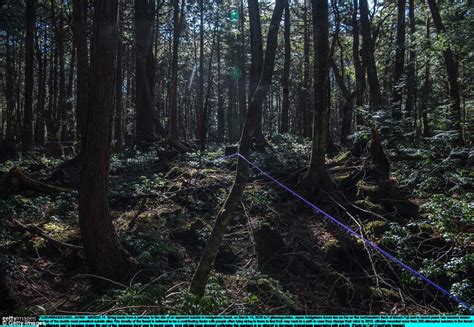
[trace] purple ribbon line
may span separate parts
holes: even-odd
[[[224,160],[235,156],[239,157],[261,173],[263,175],[269,179],[275,184],[282,188],[303,202],[316,212],[322,215],[337,225],[350,234],[363,241],[364,243],[369,245],[389,259],[397,264],[405,270],[429,284],[445,295],[451,298],[463,306],[471,312],[473,311],[473,308],[468,304],[450,292],[434,282],[413,268],[404,263],[391,254],[384,250],[380,247],[360,234],[356,232],[346,225],[312,203],[296,192],[264,171],[252,162],[239,153],[230,155],[219,158]]]

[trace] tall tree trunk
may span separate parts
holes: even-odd
[[[77,134],[77,138],[80,139],[82,135],[82,130],[85,123],[89,94],[88,75],[89,65],[88,60],[87,37],[86,29],[87,25],[86,17],[87,15],[87,0],[72,0],[73,8],[73,26],[74,38],[77,54],[77,77],[76,100],[76,114]]]
[[[208,68],[207,89],[205,101],[203,107],[203,111],[202,113],[200,127],[201,127],[200,134],[200,147],[201,151],[204,151],[206,147],[207,137],[207,133],[209,121],[209,111],[210,103],[209,105],[211,95],[213,80],[213,76],[212,67],[215,45],[217,31],[217,27],[213,34],[210,53],[209,57]]]
[[[170,117],[169,132],[169,137],[173,139],[178,139],[179,135],[178,128],[178,110],[177,101],[178,69],[179,41],[181,25],[180,22],[180,15],[179,0],[173,0],[173,32],[172,51],[171,74],[171,84],[169,94],[169,113]]]
[[[314,67],[314,90],[315,98],[313,124],[312,139],[312,149],[308,173],[307,186],[307,191],[311,193],[317,190],[325,173],[325,157],[328,141],[329,111],[329,56],[328,25],[328,4],[327,0],[313,0],[313,9],[314,49],[315,58]]]
[[[235,118],[235,98],[236,100],[235,91],[236,87],[235,82],[232,78],[228,77],[227,79],[228,93],[228,102],[227,117],[226,121],[227,125],[227,129],[228,141],[232,143],[237,141],[238,135],[237,136],[238,131],[236,131],[237,122]]]
[[[5,93],[7,109],[6,122],[5,141],[11,144],[15,143],[14,115],[16,104],[16,100],[14,92],[15,90],[15,77],[14,56],[12,53],[12,47],[9,40],[9,36],[7,33],[6,41],[6,45],[5,71],[6,77]]]
[[[66,82],[65,59],[65,53],[64,49],[65,45],[65,35],[64,22],[65,18],[61,7],[59,13],[57,36],[58,58],[59,71],[58,92],[58,118],[57,122],[58,126],[57,141],[62,143],[63,139],[61,138],[62,134],[66,127],[65,123],[66,115]]]
[[[118,0],[94,0],[94,23],[91,50],[91,66],[90,73],[91,83],[89,107],[83,138],[82,153],[83,158],[81,172],[79,210],[82,241],[90,270],[95,274],[114,280],[123,280],[129,272],[131,267],[131,261],[119,242],[112,223],[107,196],[111,146],[111,125],[114,103],[116,68]]]
[[[308,20],[308,9],[307,2],[311,0],[304,0],[303,24],[304,26],[303,31],[304,35],[303,54],[303,90],[302,94],[303,98],[302,102],[303,104],[301,111],[300,118],[300,128],[303,136],[310,137],[311,133],[311,119],[312,115],[311,102],[312,104],[311,98],[310,85],[311,87],[310,72],[310,47],[309,34],[310,32]]]
[[[37,88],[38,98],[36,114],[36,120],[34,134],[35,144],[39,146],[44,146],[45,142],[45,126],[44,115],[46,100],[46,83],[47,61],[47,55],[42,55],[39,35],[36,32],[36,38],[35,42],[36,50],[36,57],[38,64],[38,86]]]
[[[369,87],[369,98],[370,102],[371,110],[378,110],[381,104],[382,99],[377,71],[374,54],[375,48],[374,41],[372,37],[369,19],[369,13],[367,0],[360,0],[360,11],[361,31],[363,43],[362,54],[362,58],[367,71],[367,75]]]
[[[451,101],[451,128],[459,132],[459,136],[458,140],[462,140],[461,129],[461,119],[460,96],[460,91],[458,79],[458,64],[451,49],[448,45],[443,51],[448,80],[449,90],[449,94]],[[435,27],[438,34],[443,34],[447,32],[443,24],[437,4],[435,0],[427,0],[432,16]]]
[[[428,56],[426,56],[424,78],[424,82],[423,82],[421,98],[419,107],[423,125],[423,137],[431,137],[431,130],[428,117],[428,103],[429,95],[431,91],[430,62],[431,58]],[[426,48],[430,48],[430,22],[428,18],[426,21],[426,34],[425,38],[426,42]]]
[[[198,296],[203,296],[208,277],[216,256],[218,248],[226,231],[229,219],[238,203],[239,203],[247,182],[249,174],[249,165],[242,157],[238,157],[238,163],[234,183],[228,196],[217,216],[214,226],[207,244],[198,266],[193,277],[190,287],[190,292]],[[267,43],[262,75],[250,102],[245,123],[242,132],[240,141],[239,152],[243,157],[248,158],[250,154],[253,140],[257,127],[258,118],[261,117],[262,106],[264,102],[271,84],[274,68],[278,37],[278,31],[284,8],[284,0],[275,0],[275,6],[271,20],[267,38]]]
[[[285,47],[284,52],[284,64],[282,86],[283,99],[282,102],[281,125],[280,133],[287,133],[289,128],[289,85],[290,65],[291,55],[290,32],[290,15],[289,0],[286,0],[285,3],[284,15],[285,13],[284,32]]]
[[[119,37],[117,47],[117,60],[116,69],[117,77],[116,75],[115,94],[115,111],[114,128],[115,150],[118,151],[122,149],[124,144],[124,140],[123,133],[124,135],[123,120],[123,69],[122,65],[123,61],[123,46],[122,42]]]
[[[261,29],[260,12],[258,0],[248,0],[249,12],[250,37],[251,49],[251,65],[249,77],[249,104],[251,102],[262,75],[264,61],[263,57],[262,34]],[[255,135],[256,143],[260,145],[265,142],[262,130],[262,112],[260,109],[260,116],[257,120],[257,125]]]
[[[197,138],[202,137],[201,132],[201,125],[203,112],[204,100],[204,17],[203,13],[204,11],[203,4],[203,0],[199,0],[200,16],[199,44],[199,67],[198,82],[196,104],[196,132],[195,134]]]
[[[155,129],[153,92],[154,82],[154,59],[152,51],[152,30],[154,18],[155,4],[155,0],[135,0],[135,32],[136,54],[136,96],[135,100],[136,120],[136,142],[150,143],[156,140]]]
[[[407,118],[412,118],[415,107],[416,101],[416,60],[415,41],[416,24],[414,12],[415,10],[415,5],[414,0],[409,0],[409,8],[408,12],[409,20],[409,33],[410,47],[407,67],[407,71],[406,92],[407,94],[405,106],[405,114]],[[416,125],[412,127],[416,130]],[[415,116],[415,122],[416,120],[416,114]]]
[[[36,19],[36,6],[37,8],[36,0],[27,0],[26,5],[25,22],[26,28],[25,51],[25,76],[24,111],[23,127],[22,148],[23,152],[31,151],[33,146],[33,102],[34,72],[34,34]]]
[[[397,0],[397,24],[396,43],[395,62],[393,75],[394,79],[392,95],[392,116],[398,124],[402,117],[401,105],[402,99],[402,89],[401,84],[403,76],[404,71],[405,57],[405,22],[406,0]]]
[[[60,140],[60,127],[62,108],[61,104],[64,98],[64,90],[61,91],[60,84],[58,80],[58,68],[61,62],[60,57],[63,57],[63,48],[62,25],[58,20],[56,13],[56,4],[54,0],[50,0],[51,10],[51,19],[54,31],[54,51],[51,58],[49,97],[48,113],[46,113],[47,134],[47,150],[50,155],[54,157],[61,157],[63,154],[63,149]],[[63,75],[62,84],[64,84],[64,77]],[[52,43],[50,48],[53,48]],[[64,69],[61,70],[64,74]],[[62,20],[61,16],[59,19]]]
[[[244,7],[243,0],[240,0],[240,45],[241,43],[240,50],[238,56],[239,73],[238,86],[238,93],[239,115],[239,132],[241,132],[245,121],[246,109],[247,102],[246,99],[246,89],[247,85],[246,80],[246,72],[245,65],[246,61],[245,40],[244,25],[245,27],[244,11]]]
[[[61,139],[64,141],[72,141],[75,139],[74,124],[73,102],[72,101],[73,93],[74,75],[74,71],[76,56],[76,51],[73,43],[71,50],[70,62],[69,66],[68,79],[64,111],[63,122],[63,126],[61,134]]]
[[[217,136],[218,142],[223,142],[225,135],[225,112],[224,93],[222,89],[223,87],[222,83],[221,62],[221,33],[219,12],[218,10],[217,15],[218,15],[217,22],[218,26],[217,27],[217,55],[216,53],[217,59]]]
[[[352,17],[353,39],[352,53],[355,75],[356,84],[355,89],[355,103],[356,107],[362,107],[364,104],[364,94],[366,85],[365,80],[365,73],[364,68],[362,64],[360,56],[359,37],[359,24],[357,16],[358,8],[358,0],[353,0],[354,6]],[[361,115],[357,115],[357,123],[362,123]]]

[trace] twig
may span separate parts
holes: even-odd
[[[104,280],[122,287],[126,289],[129,288],[128,286],[121,283],[107,278],[102,276],[91,274],[79,274],[74,277],[75,278],[84,276],[91,277],[92,277]]]

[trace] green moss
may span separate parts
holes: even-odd
[[[366,232],[370,235],[376,237],[380,237],[383,233],[389,229],[387,222],[380,220],[376,220],[378,221],[373,221],[368,223],[365,227]]]
[[[247,283],[247,290],[251,293],[250,297],[254,299],[254,300],[259,299],[268,304],[273,306],[280,307],[284,307],[284,311],[288,313],[296,313],[300,311],[300,309],[297,304],[292,294],[283,290],[279,282],[267,276],[263,275],[257,275]]]
[[[377,299],[386,300],[397,301],[401,299],[399,293],[393,290],[381,287],[369,287],[370,291],[373,297]]]
[[[336,240],[329,240],[322,246],[322,250],[328,258],[338,258],[347,254],[347,249],[342,245],[340,241]]]

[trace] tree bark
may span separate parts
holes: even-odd
[[[155,4],[155,0],[135,0],[135,32],[136,54],[136,96],[135,100],[136,122],[136,142],[152,143],[156,140],[154,119],[153,118],[154,103],[153,98],[154,76],[154,59],[152,51],[152,31],[154,16]]]
[[[114,128],[115,150],[119,151],[123,148],[124,144],[123,111],[123,90],[122,92],[123,84],[123,69],[122,65],[123,61],[123,46],[122,42],[119,37],[117,48],[117,60],[116,71],[117,73],[115,93],[115,111]]]
[[[178,139],[179,135],[178,128],[177,88],[178,70],[178,57],[180,30],[180,15],[179,0],[173,0],[173,36],[172,51],[171,74],[171,82],[169,100],[169,110],[170,120],[169,127],[169,138],[174,139]]]
[[[284,51],[284,64],[282,86],[282,92],[283,94],[282,105],[281,124],[280,133],[287,133],[289,129],[289,85],[290,65],[291,55],[290,32],[290,15],[289,0],[286,0],[285,3],[284,16],[285,14],[284,31],[285,48]]]
[[[246,80],[246,72],[245,65],[246,61],[245,48],[245,37],[244,28],[245,24],[244,13],[244,7],[243,0],[240,0],[240,44],[241,44],[239,53],[238,58],[239,74],[238,85],[238,94],[239,116],[239,132],[242,131],[246,113],[247,100],[246,89],[247,85]]]
[[[408,118],[412,118],[415,109],[416,99],[416,58],[417,58],[415,49],[416,45],[415,37],[416,27],[415,14],[414,16],[415,7],[414,0],[408,0],[409,2],[408,16],[409,16],[409,41],[410,47],[407,68],[406,93],[407,93],[405,107],[405,116]],[[416,123],[414,127],[416,131]],[[415,122],[416,120],[416,114],[415,116]]]
[[[429,121],[428,116],[428,104],[429,94],[431,91],[431,84],[430,67],[431,65],[429,56],[426,56],[424,78],[424,80],[422,88],[422,92],[420,102],[420,112],[422,120],[423,126],[423,136],[427,137],[431,137],[431,130]],[[428,18],[426,21],[426,37],[425,35],[426,43],[426,47],[429,48],[430,46],[430,22]]]
[[[258,0],[248,0],[249,10],[250,39],[251,47],[251,63],[249,80],[249,104],[251,102],[262,75],[264,61],[263,58],[263,53],[262,38],[261,25],[259,4]],[[262,112],[260,109],[260,115],[257,120],[257,125],[255,135],[256,143],[261,144],[265,142],[262,130]]]
[[[46,100],[46,91],[47,87],[46,83],[47,63],[47,55],[45,54],[43,58],[40,42],[40,37],[36,32],[36,38],[35,42],[36,50],[36,57],[38,64],[38,85],[37,89],[38,95],[38,99],[36,113],[36,120],[34,132],[34,136],[35,144],[39,146],[44,146],[45,142],[45,126],[44,115]]]
[[[131,260],[120,244],[114,229],[111,219],[107,196],[111,146],[111,125],[114,103],[116,69],[118,0],[94,0],[94,23],[91,50],[91,67],[90,71],[91,85],[89,103],[90,107],[87,113],[87,121],[82,143],[82,154],[83,158],[81,168],[79,211],[82,241],[90,270],[95,274],[114,280],[123,280],[129,272],[132,264]]]
[[[329,69],[328,12],[328,2],[325,0],[313,0],[313,6],[312,10],[313,14],[314,44],[314,91],[315,97],[312,138],[312,149],[308,173],[307,184],[305,188],[310,193],[314,192],[322,182],[322,179],[325,174],[325,157],[328,141],[329,111]]]
[[[239,156],[234,183],[228,196],[217,216],[214,226],[207,244],[198,266],[193,277],[190,287],[190,292],[198,296],[203,296],[210,271],[214,263],[217,251],[227,228],[228,222],[241,198],[247,182],[249,174],[249,163]],[[257,127],[257,123],[258,119],[261,115],[262,106],[271,84],[274,68],[278,37],[278,31],[284,8],[284,0],[276,0],[267,38],[267,43],[262,75],[250,102],[245,123],[242,132],[240,141],[239,152],[243,157],[248,158],[250,154],[253,140]]]
[[[355,103],[356,107],[362,107],[364,104],[364,95],[366,86],[365,77],[365,71],[360,57],[359,36],[359,24],[357,16],[358,8],[358,0],[353,0],[354,6],[352,17],[353,39],[352,53],[355,75],[356,84],[355,89]],[[357,116],[357,123],[362,123],[362,119]]]
[[[82,135],[82,131],[85,124],[86,115],[88,104],[89,91],[88,78],[89,62],[88,58],[87,39],[86,27],[87,25],[86,17],[87,13],[87,0],[73,0],[73,26],[74,38],[77,54],[77,77],[76,100],[76,113],[77,135],[78,139],[80,139]]]
[[[462,140],[461,129],[461,110],[460,91],[458,79],[458,64],[451,49],[448,45],[443,51],[448,80],[449,94],[451,101],[451,128],[459,132],[458,140]],[[445,34],[446,30],[442,21],[437,4],[435,0],[427,0],[432,16],[435,27],[438,34]]]
[[[36,0],[27,0],[26,3],[25,24],[26,28],[25,49],[25,76],[24,111],[23,127],[22,148],[23,152],[31,151],[33,146],[33,102],[34,72],[34,34],[36,19],[36,9],[37,5]]]
[[[402,99],[402,91],[401,84],[403,76],[404,71],[405,59],[405,22],[406,0],[397,0],[397,24],[396,43],[395,62],[393,75],[394,79],[392,95],[392,116],[396,123],[400,121],[402,117],[401,105]]]
[[[363,43],[362,54],[362,58],[367,71],[368,82],[369,86],[369,97],[371,109],[372,111],[378,110],[381,104],[382,99],[376,65],[374,55],[375,47],[371,32],[369,17],[368,5],[367,0],[360,0],[360,11],[361,31]]]
[[[204,101],[204,31],[203,0],[199,0],[200,18],[199,41],[199,71],[197,84],[196,111],[196,130],[195,134],[198,139],[204,136],[201,133],[202,127],[201,127],[203,111]]]
[[[217,22],[218,26],[217,27],[217,55],[216,53],[217,59],[217,136],[218,142],[223,142],[225,134],[225,112],[224,93],[222,89],[223,87],[222,83],[221,62],[221,32],[219,12],[218,10],[217,15],[218,15]]]

